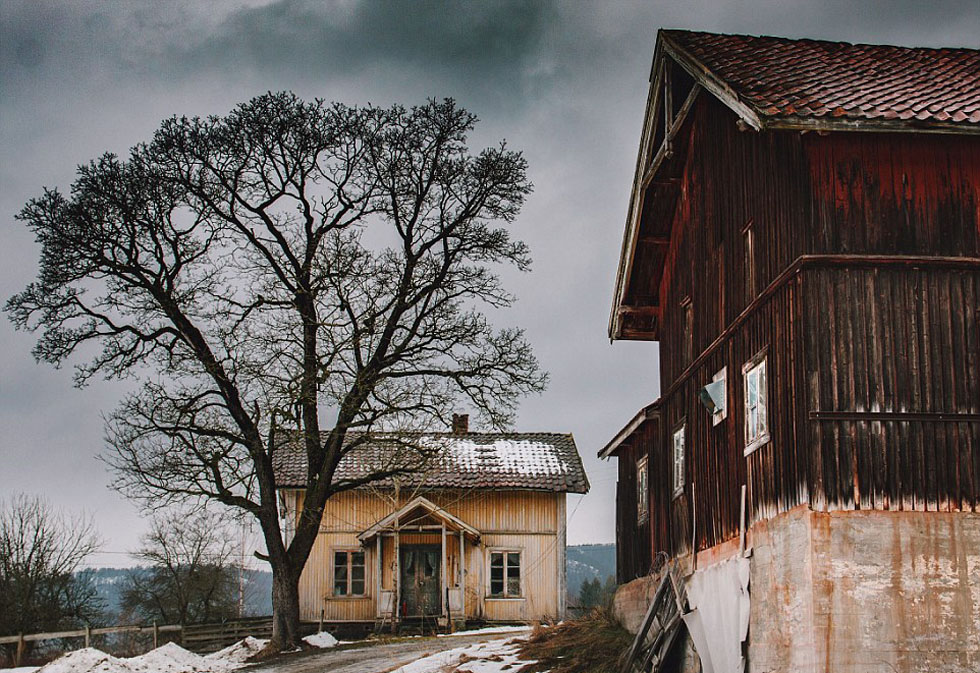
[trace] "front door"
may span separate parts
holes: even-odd
[[[402,615],[407,617],[437,615],[441,613],[440,592],[440,545],[403,545],[400,552],[400,578]]]

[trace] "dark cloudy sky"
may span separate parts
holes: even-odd
[[[482,118],[473,142],[484,146],[503,138],[526,154],[536,188],[515,228],[532,247],[534,271],[509,283],[520,299],[507,321],[525,327],[552,381],[548,393],[523,404],[517,429],[574,432],[594,487],[589,496],[571,501],[570,543],[613,541],[614,464],[599,464],[594,454],[638,409],[658,396],[657,347],[647,343],[608,343],[606,326],[657,28],[666,27],[910,45],[980,47],[979,1],[758,0],[754,1],[690,0],[634,2],[408,2],[226,0],[222,2],[173,1],[3,0],[0,15],[0,299],[22,289],[35,275],[38,247],[13,215],[44,186],[69,186],[75,166],[107,150],[124,153],[170,114],[222,114],[236,103],[268,90],[292,89],[300,95],[354,103],[420,103],[428,97],[453,97]],[[102,414],[116,405],[123,384],[96,382],[81,392],[71,386],[71,371],[36,365],[31,355],[32,335],[15,332],[4,316],[0,322],[0,493],[41,492],[58,505],[92,512],[112,553],[133,548],[144,525],[136,509],[110,489],[108,475],[95,457],[102,449]],[[126,563],[125,556],[110,554],[96,560],[106,564]]]

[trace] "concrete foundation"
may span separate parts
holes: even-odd
[[[975,673],[980,670],[980,515],[965,513],[856,511],[821,513],[801,507],[754,526],[750,532],[751,599],[747,670],[759,673],[793,672],[906,673],[933,671],[948,673]],[[622,586],[615,596],[614,610],[627,629],[637,630],[659,578],[647,577]],[[738,550],[728,544],[698,555],[698,568]],[[698,671],[697,665],[688,657],[682,671]]]

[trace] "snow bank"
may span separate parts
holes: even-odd
[[[210,670],[208,661],[203,657],[189,651],[174,643],[168,643],[143,655],[125,660],[130,669],[139,673],[197,673]]]
[[[118,658],[94,648],[86,648],[68,653],[40,668],[29,668],[13,669],[21,673],[227,673],[243,666],[247,660],[263,648],[268,641],[248,637],[243,640],[215,653],[205,656],[195,654],[174,643],[168,643],[145,654],[131,658]],[[320,647],[329,647],[333,645],[316,645]],[[335,643],[332,636],[325,634]]]
[[[205,656],[204,658],[209,665],[219,664],[243,664],[251,657],[260,651],[269,641],[248,636],[243,640],[216,652]]]
[[[309,645],[318,648],[331,648],[337,645],[338,643],[337,639],[331,634],[324,631],[310,636],[304,637],[303,641]]]
[[[134,669],[130,668],[126,660],[115,657],[97,649],[89,647],[74,651],[66,654],[38,669],[38,673],[134,673]]]

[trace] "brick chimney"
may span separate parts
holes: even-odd
[[[468,424],[468,414],[453,414],[452,419],[452,433],[455,435],[461,435],[469,433]]]

